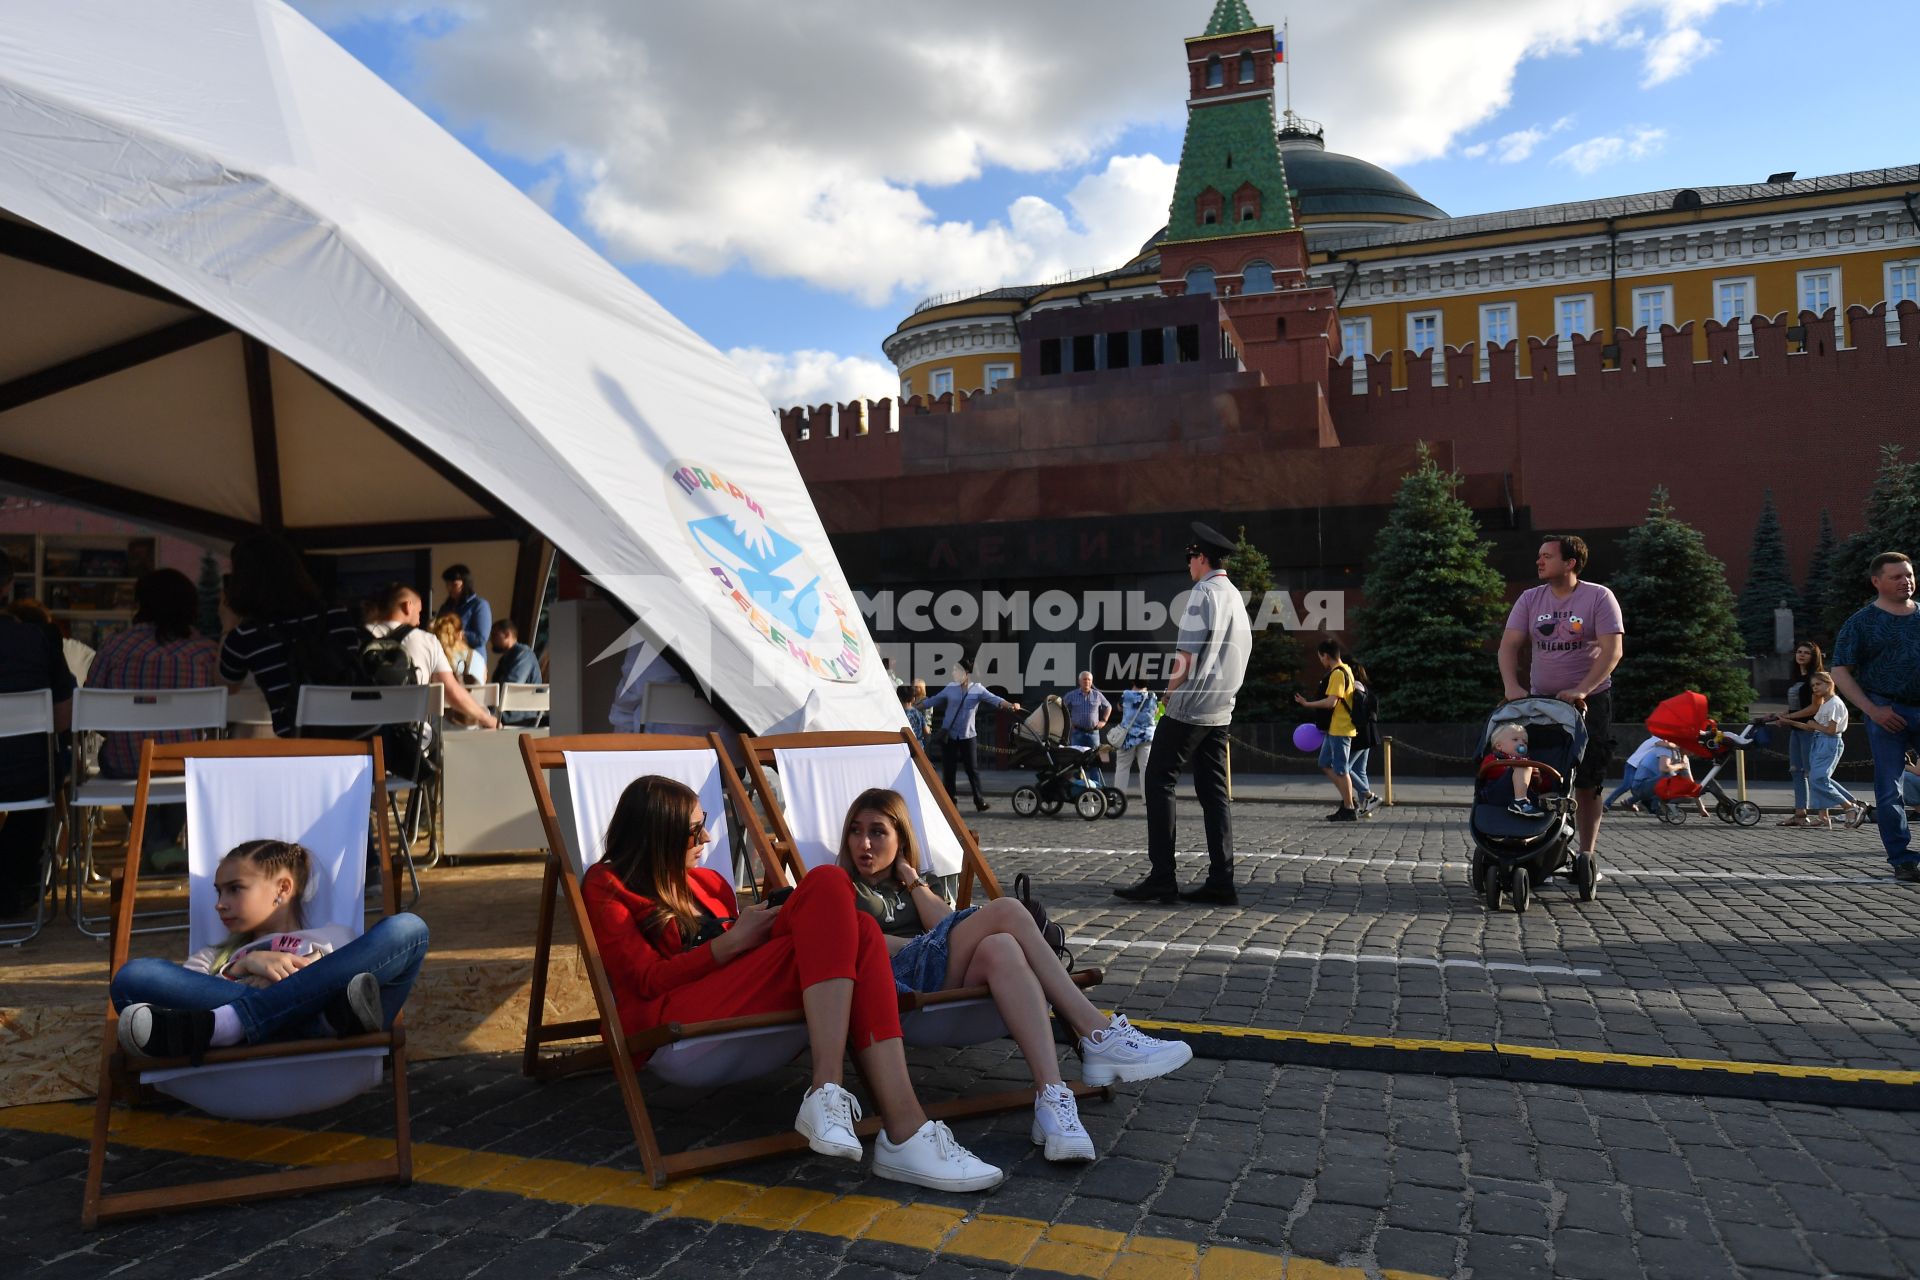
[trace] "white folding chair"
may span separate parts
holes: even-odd
[[[103,1033],[100,1073],[82,1216],[88,1230],[100,1221],[179,1208],[231,1203],[303,1190],[411,1180],[404,1021],[398,1016],[390,1029],[343,1038],[283,1041],[210,1049],[200,1063],[128,1057],[118,1046],[116,1013],[109,1001]],[[386,809],[373,789],[384,764],[380,742],[250,740],[159,745],[145,742],[132,831],[141,836],[155,779],[181,777],[188,811],[190,951],[225,938],[215,908],[214,874],[225,853],[251,839],[281,839],[303,844],[314,856],[315,892],[305,911],[308,925],[334,924],[363,933],[370,829],[382,877],[381,914],[398,910]],[[218,1117],[243,1120],[273,1119],[336,1107],[379,1085],[388,1062],[393,1070],[395,1137],[392,1154],[304,1169],[130,1192],[104,1194],[105,1157],[115,1099],[134,1101],[149,1087]],[[116,893],[110,976],[127,963],[139,878],[139,859],[129,859]]]
[[[519,684],[505,683],[497,686],[498,692],[497,711],[502,715],[522,713],[537,713],[538,719],[532,722],[531,728],[546,724],[551,705],[551,686],[547,684]]]
[[[791,1131],[670,1154],[661,1153],[638,1080],[634,1055],[648,1052],[647,1070],[669,1083],[708,1088],[757,1078],[790,1062],[807,1046],[807,1030],[800,1011],[712,1021],[668,1024],[630,1037],[621,1034],[617,1004],[584,906],[581,877],[602,856],[604,832],[622,793],[633,780],[652,773],[681,781],[698,793],[713,836],[702,862],[737,883],[733,873],[734,835],[727,817],[727,800],[744,801],[729,770],[722,770],[719,739],[649,735],[589,735],[555,738],[523,735],[520,745],[549,845],[538,916],[523,1071],[544,1080],[610,1066],[614,1073],[644,1167],[655,1187],[677,1177],[805,1146]],[[599,1018],[561,1023],[545,1021],[545,997],[557,896],[566,900]],[[570,831],[561,820],[548,773],[562,781],[573,818]],[[543,1055],[547,1045],[598,1035],[602,1043]]]
[[[492,682],[466,686],[466,691],[478,705],[491,711],[497,709],[499,703],[501,686]]]
[[[438,740],[440,718],[434,709],[444,697],[444,689],[437,683],[425,685],[375,686],[300,686],[294,721],[296,736],[306,737],[308,729],[361,730],[357,737],[374,736],[389,726],[402,731],[424,725],[430,734],[426,748],[414,754],[415,765],[402,774],[388,773],[384,787],[393,819],[400,832],[399,849],[411,884],[410,908],[419,901],[420,887],[411,849],[421,816],[427,812],[422,793],[421,767],[430,763],[431,743]],[[404,795],[411,826],[402,818],[401,799]],[[436,838],[430,831],[430,856]]]
[[[111,911],[88,914],[87,888],[99,878],[94,863],[94,837],[98,811],[111,807],[133,807],[138,780],[81,774],[81,739],[85,734],[118,732],[144,734],[175,732],[220,733],[226,725],[228,691],[222,687],[160,690],[77,689],[72,710],[76,780],[69,793],[69,877],[75,924],[83,934],[100,938],[111,936]],[[185,803],[185,777],[155,779],[149,803],[159,805]],[[135,933],[171,931],[186,928],[184,909],[165,909],[141,913],[141,918],[172,921],[134,928]],[[137,857],[140,851],[129,847],[128,858]]]
[[[0,923],[0,945],[21,945],[37,936],[48,919],[47,901],[58,823],[58,793],[55,756],[56,728],[51,690],[37,690],[0,694],[0,738],[14,738],[38,735],[45,739],[45,791],[31,797],[0,801],[0,821],[15,821],[11,815],[46,810],[48,824],[35,879],[37,890],[32,919]]]

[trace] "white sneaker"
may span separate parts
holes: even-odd
[[[828,1083],[808,1092],[804,1097],[795,1122],[796,1130],[808,1138],[810,1149],[819,1154],[856,1161],[862,1159],[863,1149],[853,1126],[862,1114],[859,1102],[838,1084]]]
[[[1187,1043],[1154,1039],[1133,1028],[1124,1015],[1115,1013],[1108,1028],[1080,1041],[1083,1082],[1104,1087],[1118,1081],[1138,1082],[1155,1078],[1177,1069],[1191,1060],[1193,1052]]]
[[[960,1145],[944,1123],[928,1120],[906,1141],[896,1145],[889,1140],[884,1130],[876,1136],[873,1173],[878,1176],[939,1190],[956,1191],[978,1191],[998,1186],[1005,1178],[1003,1171],[978,1159]]]
[[[1045,1157],[1050,1161],[1090,1161],[1096,1158],[1095,1149],[1078,1116],[1076,1100],[1072,1092],[1060,1085],[1048,1085],[1036,1095],[1034,1118],[1030,1134],[1033,1144],[1045,1146]]]

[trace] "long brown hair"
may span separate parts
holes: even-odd
[[[643,930],[657,936],[671,924],[679,929],[682,942],[698,933],[700,915],[688,883],[686,862],[693,814],[700,803],[696,793],[680,782],[656,774],[637,778],[623,792],[605,832],[603,861],[628,889],[655,902],[655,912],[640,923]]]
[[[838,860],[838,864],[851,875],[857,875],[851,849],[851,834],[856,817],[865,812],[876,812],[886,819],[894,829],[898,845],[898,859],[917,873],[921,869],[915,833],[905,801],[899,793],[891,789],[874,788],[861,793],[850,806],[843,824]]]
[[[268,878],[280,874],[288,875],[292,882],[291,911],[297,926],[304,929],[307,925],[304,907],[312,877],[312,854],[303,846],[296,843],[270,839],[258,839],[245,842],[231,850],[222,860],[242,859]]]

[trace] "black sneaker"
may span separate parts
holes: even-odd
[[[194,1066],[201,1065],[213,1034],[214,1016],[212,1011],[172,1009],[139,1002],[121,1010],[118,1021],[118,1038],[121,1048],[130,1055],[157,1059],[188,1058]]]
[[[1911,883],[1920,883],[1920,862],[1913,862],[1909,861],[1894,865],[1893,874],[1895,879]]]
[[[1326,820],[1332,822],[1352,822],[1357,821],[1357,811],[1352,808],[1342,808],[1327,816]]]
[[[361,972],[352,978],[345,989],[333,996],[324,1009],[323,1016],[336,1035],[343,1038],[383,1030],[384,1015],[378,981],[371,972]]]
[[[991,809],[991,804],[987,800],[975,798],[974,806],[977,812],[984,812]]]
[[[1167,905],[1175,903],[1179,897],[1178,883],[1157,881],[1149,878],[1131,886],[1116,887],[1113,892],[1116,897],[1133,902],[1152,902]]]

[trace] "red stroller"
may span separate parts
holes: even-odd
[[[1677,744],[1686,754],[1711,761],[1711,768],[1699,782],[1674,774],[1655,783],[1655,794],[1661,801],[1659,817],[1671,826],[1685,823],[1689,807],[1678,802],[1706,794],[1714,797],[1713,815],[1729,825],[1751,827],[1759,823],[1762,813],[1756,803],[1731,797],[1717,779],[1728,762],[1740,752],[1760,744],[1764,730],[1755,722],[1750,722],[1740,734],[1724,732],[1709,715],[1706,696],[1690,690],[1660,703],[1645,722],[1649,734]]]

